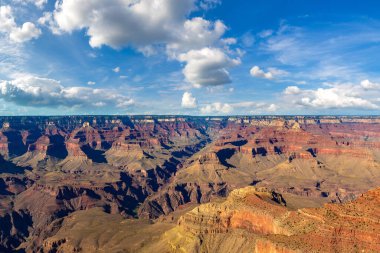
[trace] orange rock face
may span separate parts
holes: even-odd
[[[269,193],[251,187],[233,191],[226,201],[222,203],[213,203],[202,205],[189,212],[180,218],[178,226],[195,236],[202,236],[202,243],[206,245],[212,240],[223,234],[230,234],[232,238],[235,232],[243,230],[250,234],[256,239],[255,246],[251,251],[258,252],[270,252],[283,253],[308,252],[380,252],[380,188],[368,192],[354,201],[344,204],[327,204],[323,208],[305,209],[290,211],[283,207],[275,204],[271,199]],[[238,247],[245,248],[243,244]],[[252,243],[247,241],[246,245]]]
[[[85,153],[81,150],[79,143],[79,139],[71,139],[66,142],[66,148],[68,152],[69,156],[78,157],[86,157]]]
[[[49,137],[47,136],[42,136],[34,143],[29,145],[28,150],[29,152],[38,151],[36,152],[46,153],[47,150],[50,143]]]
[[[0,154],[5,157],[7,158],[9,154],[8,147],[8,140],[6,136],[1,132],[0,133]]]

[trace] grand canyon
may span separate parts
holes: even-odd
[[[326,253],[380,253],[380,60],[380,1],[332,0],[88,0],[0,0],[0,253]]]
[[[371,116],[258,116],[254,117],[136,116],[21,116],[17,117],[0,117],[0,161],[0,252],[257,252],[291,253],[296,252],[380,252],[380,117]]]

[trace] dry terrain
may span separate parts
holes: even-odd
[[[236,117],[124,116],[68,116],[64,117],[0,117],[0,144],[0,252],[264,252],[380,252],[380,117],[288,116]]]

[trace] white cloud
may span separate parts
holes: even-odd
[[[112,69],[113,72],[118,73],[120,72],[120,67],[114,67],[116,68]]]
[[[15,42],[21,43],[29,40],[38,38],[41,34],[41,30],[37,28],[34,24],[30,22],[27,22],[23,24],[21,28],[17,27],[13,29],[9,35],[10,39]]]
[[[277,77],[281,77],[289,75],[289,71],[288,73],[287,71],[272,67],[269,67],[268,70],[268,72],[272,74],[272,76],[276,78]]]
[[[16,23],[15,23],[11,7],[7,5],[8,6],[0,6],[0,32],[9,33],[10,33],[13,28],[16,27]]]
[[[42,107],[63,106],[67,107],[99,105],[101,104],[116,107],[128,107],[134,103],[134,100],[120,94],[117,90],[105,89],[95,89],[87,87],[65,87],[57,80],[26,75],[10,81],[0,81],[0,98],[8,102],[23,106]]]
[[[282,92],[286,95],[284,103],[291,101],[294,104],[319,110],[334,109],[379,109],[380,107],[377,103],[376,98],[379,97],[378,91],[371,82],[364,80],[359,86],[351,83],[323,83],[324,88],[306,89],[301,89],[296,86],[289,86]]]
[[[29,3],[33,4],[37,7],[41,9],[47,4],[48,0],[13,0],[13,2],[18,3],[25,4]]]
[[[277,77],[280,77],[289,75],[289,72],[276,68],[268,68],[268,72],[264,72],[259,66],[253,66],[249,72],[251,75],[252,76],[266,79],[271,80]]]
[[[284,94],[288,95],[292,95],[299,94],[301,93],[301,89],[299,87],[295,86],[289,86],[284,90]]]
[[[259,37],[264,38],[270,37],[274,32],[273,30],[267,29],[269,30],[264,30],[259,33],[258,34]]]
[[[96,83],[97,82],[89,81],[86,83],[89,85],[95,85]]]
[[[33,2],[37,7],[42,8],[46,3],[47,5],[48,0],[31,0],[31,2]]]
[[[188,92],[184,92],[182,99],[181,106],[185,108],[196,108],[197,106],[197,102],[196,98],[191,94],[193,93]]]
[[[61,32],[59,28],[54,20],[53,13],[49,12],[44,12],[42,16],[39,18],[37,22],[41,25],[44,25],[49,27],[51,31],[55,34],[59,34]]]
[[[200,17],[196,17],[189,20],[186,20],[181,27],[177,28],[179,30],[175,34],[175,39],[167,45],[167,52],[170,58],[177,58],[180,53],[186,52],[190,50],[196,50],[212,46],[217,43],[225,32],[227,28],[220,20],[214,21],[216,22],[211,22]],[[229,38],[221,41],[225,44],[233,44],[237,41],[233,38]]]
[[[301,99],[298,103],[305,106],[324,109],[335,108],[349,108],[372,109],[378,109],[379,106],[363,98],[354,95],[350,89],[346,89],[342,87],[335,87],[331,88],[318,88],[317,90],[309,91]]]
[[[136,47],[160,43],[164,43],[173,39],[173,32],[177,31],[178,27],[182,25],[186,17],[194,7],[194,0],[184,0],[179,2],[175,0],[157,0],[152,2],[148,0],[134,1],[108,0],[109,1],[97,0],[90,1],[84,0],[64,0],[58,2],[53,14],[53,19],[60,32],[70,32],[77,30],[86,29],[89,37],[91,47],[99,47],[103,45],[107,45],[114,48],[118,48],[130,45]]]
[[[274,112],[278,110],[278,106],[274,104],[270,104],[268,108],[269,113],[270,112]]]
[[[219,5],[221,4],[221,0],[204,0],[200,1],[200,4],[199,4],[202,9],[207,10],[214,8]]]
[[[250,72],[251,76],[261,78],[272,80],[273,79],[276,77],[285,76],[289,74],[287,71],[282,70],[275,68],[268,68],[268,72],[264,72],[259,66],[255,66],[251,68]]]
[[[233,111],[233,107],[230,104],[217,102],[205,106],[200,109],[200,112],[203,114],[227,114],[232,112]]]
[[[152,55],[155,51],[154,46],[166,45],[169,57],[174,58],[179,54],[192,49],[198,49],[218,43],[221,37],[227,29],[223,22],[219,20],[212,22],[200,17],[187,18],[192,11],[196,10],[196,4],[198,3],[203,6],[213,6],[221,2],[218,0],[209,0],[200,2],[195,0],[183,0],[179,2],[176,0],[160,0],[152,1],[148,0],[132,1],[110,0],[106,1],[98,0],[89,1],[85,0],[62,0],[56,5],[55,10],[51,13],[47,13],[40,19],[40,23],[48,25],[54,33],[73,32],[71,31],[86,29],[87,34],[90,38],[89,44],[93,47],[99,47],[106,45],[115,48],[119,48],[128,46],[132,46],[145,55]]]
[[[143,55],[147,57],[150,56],[154,55],[158,52],[156,50],[153,46],[149,45],[145,45],[147,46],[141,46],[137,48],[137,52],[138,51],[143,54]]]
[[[210,115],[215,114],[225,115],[235,112],[239,114],[247,114],[267,112],[273,112],[278,110],[278,106],[274,104],[261,103],[250,101],[243,101],[245,102],[229,103],[225,103],[217,102],[209,104],[206,105],[200,108],[201,115],[202,114]]]
[[[217,48],[204,48],[200,50],[192,50],[186,53],[182,54],[178,57],[179,61],[187,63],[183,71],[183,72],[187,81],[191,83],[196,87],[207,86],[213,86],[225,84],[230,83],[231,81],[228,70],[227,69],[235,66],[240,64],[240,58],[232,59],[228,56],[221,50]]]
[[[363,80],[361,83],[361,87],[362,87],[367,90],[380,89],[380,83],[374,83],[368,80]]]
[[[262,78],[269,79],[273,79],[273,74],[270,72],[266,72],[266,73],[261,69],[257,66],[255,66],[251,68],[250,72],[251,76]]]
[[[8,6],[0,6],[0,32],[8,35],[10,39],[14,42],[21,43],[33,39],[38,38],[41,34],[41,30],[37,28],[34,24],[30,22],[26,22],[20,27],[18,27],[15,21],[13,14],[12,7]]]

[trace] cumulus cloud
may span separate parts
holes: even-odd
[[[364,80],[358,85],[347,83],[343,84],[337,83],[329,84],[331,83],[323,83],[327,87],[312,89],[301,89],[296,86],[288,86],[283,93],[290,96],[285,99],[287,100],[292,99],[294,104],[323,110],[324,109],[378,109],[380,108],[375,99],[379,95],[373,89],[377,89],[375,83],[372,83],[367,80]]]
[[[286,71],[275,68],[268,68],[268,72],[264,72],[259,66],[255,66],[251,68],[250,72],[251,76],[261,78],[272,80],[273,79],[276,77],[280,76],[284,76],[288,74]]]
[[[30,22],[27,22],[23,24],[22,27],[15,27],[11,32],[9,36],[12,41],[20,43],[34,39],[38,38],[41,34],[41,30],[37,28],[34,24]]]
[[[255,66],[251,68],[250,72],[251,76],[262,78],[269,79],[273,79],[273,74],[270,72],[265,72],[257,66]]]
[[[316,89],[318,90],[312,91],[310,95],[302,98],[300,104],[307,106],[318,108],[352,108],[371,109],[375,109],[380,108],[376,105],[369,101],[359,97],[352,96],[348,90],[348,92],[344,90],[337,88],[326,88],[328,89],[321,88]]]
[[[58,2],[54,11],[52,17],[56,26],[60,32],[70,32],[77,30],[86,29],[87,33],[90,38],[89,44],[93,47],[99,47],[103,45],[107,45],[114,48],[118,48],[130,45],[137,47],[140,46],[166,42],[172,39],[174,31],[184,22],[185,18],[194,7],[194,0],[184,0],[179,2],[175,0],[158,0],[153,2],[148,0],[132,1],[108,0],[109,1],[97,0],[90,1],[84,0],[64,0]]]
[[[227,114],[232,112],[233,111],[233,107],[230,104],[217,102],[205,106],[200,109],[200,112],[203,114]]]
[[[274,104],[270,104],[268,108],[269,113],[270,112],[274,112],[278,110],[278,106]]]
[[[135,48],[140,52],[147,56],[154,54],[155,50],[154,46],[165,44],[169,57],[174,58],[179,54],[192,49],[198,49],[218,43],[220,38],[225,32],[227,28],[220,20],[212,22],[200,17],[187,18],[190,13],[196,9],[197,0],[184,0],[179,2],[175,0],[157,0],[153,2],[148,0],[134,1],[129,1],[111,0],[107,1],[97,0],[92,1],[82,0],[64,0],[59,2],[53,12],[47,12],[40,18],[39,22],[50,27],[54,33],[71,32],[77,30],[86,29],[90,39],[89,43],[93,47],[99,47],[106,45],[115,48],[119,48],[127,46],[131,46]],[[215,6],[220,1],[212,0],[198,2],[201,6],[206,7]]]
[[[238,108],[238,114],[247,113],[269,112],[273,112],[278,110],[278,106],[274,104],[267,105],[269,104],[265,103],[259,103],[251,101],[244,101],[246,102],[230,103],[225,103],[217,102],[209,104],[206,105],[200,108],[200,112],[207,115],[218,114],[224,115],[233,113],[234,111],[235,113]]]
[[[191,94],[193,93],[187,92],[186,92],[183,94],[181,106],[185,108],[196,108],[197,106],[197,102],[196,98]]]
[[[225,32],[227,28],[222,21],[218,20],[214,22],[211,22],[200,17],[196,17],[189,20],[186,20],[175,35],[176,38],[171,42],[167,44],[167,52],[170,58],[177,58],[179,54],[192,50],[201,49],[205,47],[211,46],[219,42],[220,39]],[[236,40],[232,38],[227,38],[229,39],[223,40],[225,44],[232,44],[236,43]]]
[[[8,6],[0,6],[0,33],[4,33],[8,35],[10,39],[14,42],[21,43],[33,39],[38,38],[41,34],[41,30],[37,28],[34,24],[30,22],[26,22],[20,27],[18,27],[15,21],[13,14],[12,7]]]
[[[183,70],[186,80],[191,83],[196,87],[207,86],[215,86],[230,83],[231,81],[229,73],[227,69],[231,67],[236,66],[240,64],[240,58],[232,59],[221,50],[217,48],[204,48],[200,50],[192,50],[186,53],[180,55],[178,59],[182,62],[186,62],[186,66]]]
[[[133,99],[131,99],[121,94],[115,90],[107,89],[95,89],[87,87],[65,87],[57,80],[32,76],[25,76],[9,81],[0,81],[0,98],[8,102],[23,106],[41,107],[62,106],[68,107],[81,106],[85,106],[87,107],[105,105],[116,107],[128,107],[134,103]]]
[[[367,90],[380,89],[380,83],[374,83],[368,80],[363,80],[361,83],[361,87],[362,87]]]
[[[197,0],[184,0],[179,2],[175,0],[157,0],[153,2],[149,0],[133,1],[107,0],[109,1],[95,0],[91,1],[83,0],[63,0],[58,2],[53,12],[47,12],[39,20],[40,23],[49,26],[54,33],[73,32],[71,31],[86,29],[87,34],[90,38],[89,44],[93,47],[99,47],[106,45],[115,48],[119,48],[127,46],[132,46],[145,55],[149,56],[155,53],[154,45],[165,45],[169,56],[174,59],[178,54],[193,49],[198,49],[216,44],[228,28],[219,20],[212,22],[200,17],[187,18],[190,13],[196,9]],[[198,2],[204,7],[218,5],[220,1],[212,0]]]
[[[114,67],[116,68],[112,69],[113,72],[118,73],[120,72],[120,67]]]
[[[295,86],[289,86],[284,90],[284,94],[288,95],[292,95],[299,94],[301,93],[301,89],[299,87]]]
[[[93,81],[88,81],[87,84],[90,85],[95,85],[97,83]]]

